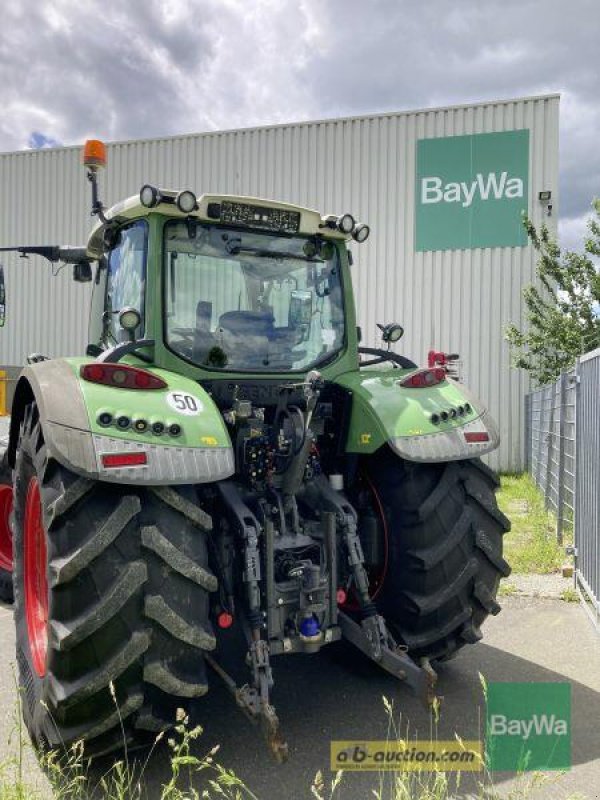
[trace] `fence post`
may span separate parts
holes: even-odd
[[[552,454],[554,442],[554,421],[555,399],[555,384],[547,387],[550,400],[550,405],[549,416],[546,440],[547,444],[546,459],[546,468],[545,487],[544,491],[545,497],[545,507],[547,511],[550,505],[552,473]]]
[[[564,472],[565,450],[565,415],[567,376],[565,372],[561,372],[559,387],[560,392],[559,399],[559,442],[557,474],[557,542],[561,546],[563,543],[564,513],[564,483],[565,477]]]
[[[529,393],[525,395],[525,417],[524,422],[525,444],[525,470],[530,473],[531,468],[532,434],[531,405],[531,398]]]

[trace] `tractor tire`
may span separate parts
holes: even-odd
[[[125,747],[149,744],[160,731],[173,727],[179,707],[196,720],[198,700],[207,690],[204,653],[216,646],[209,618],[209,592],[217,589],[217,580],[208,568],[206,536],[212,521],[196,504],[190,487],[161,487],[141,488],[100,482],[77,476],[48,456],[35,404],[29,405],[22,424],[15,465],[14,550],[15,617],[20,684],[23,691],[23,717],[35,745],[64,751],[72,742],[84,740],[86,756],[97,756]]]
[[[510,528],[510,522],[497,507],[495,495],[499,482],[494,473],[478,459],[443,463],[421,464],[403,461],[388,450],[373,457],[366,469],[386,522],[388,543],[387,569],[376,603],[394,635],[415,659],[423,657],[438,661],[448,659],[467,643],[474,643],[483,637],[479,628],[489,614],[495,615],[501,610],[496,598],[500,579],[509,575],[511,570],[502,555],[503,536]]]
[[[13,502],[12,471],[7,461],[6,452],[4,452],[0,461],[0,601],[7,603],[13,603],[12,566],[12,536],[10,519],[12,510]]]

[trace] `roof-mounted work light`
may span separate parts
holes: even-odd
[[[338,217],[336,224],[337,228],[341,232],[345,234],[351,234],[355,227],[355,221],[352,215],[348,213],[346,213]]]
[[[352,236],[354,240],[358,243],[362,243],[366,241],[370,233],[370,229],[368,225],[363,223],[358,223],[352,232]]]
[[[143,206],[147,208],[154,208],[160,201],[160,194],[157,188],[151,185],[147,184],[140,189],[140,201]]]
[[[197,209],[197,199],[195,194],[190,190],[184,190],[177,194],[175,201],[177,208],[183,213],[191,213]]]

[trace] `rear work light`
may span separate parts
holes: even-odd
[[[92,363],[81,366],[80,371],[81,377],[88,381],[118,388],[141,390],[152,390],[168,388],[166,382],[149,371],[128,365],[104,363]]]
[[[468,443],[478,443],[485,442],[489,441],[489,436],[488,432],[464,432],[465,441]]]
[[[147,464],[147,456],[146,452],[124,452],[126,453],[103,454],[101,458],[103,467],[108,468],[117,468],[137,466],[143,466]]]
[[[446,373],[443,368],[438,367],[431,369],[425,368],[413,373],[405,378],[399,381],[399,385],[408,388],[427,388],[438,384],[442,382],[446,379]]]

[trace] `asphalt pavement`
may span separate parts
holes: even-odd
[[[236,709],[230,695],[215,676],[211,674],[211,690],[205,700],[204,731],[197,748],[202,753],[219,744],[218,760],[244,780],[259,800],[299,800],[311,797],[310,786],[318,769],[329,779],[329,749],[331,739],[386,739],[388,723],[382,700],[384,696],[394,703],[400,729],[411,737],[429,739],[432,721],[428,713],[408,690],[345,644],[324,648],[320,654],[287,656],[274,659],[275,690],[273,695],[290,748],[290,760],[281,766],[271,760],[259,734]],[[480,738],[485,714],[480,674],[490,681],[570,681],[572,688],[572,769],[564,775],[553,773],[532,797],[559,800],[577,793],[590,800],[600,797],[600,638],[579,605],[549,598],[505,597],[502,614],[486,622],[484,641],[464,649],[440,671],[439,690],[443,697],[438,739]],[[10,607],[0,607],[0,698],[4,712],[0,720],[0,763],[15,750],[16,740],[9,741],[16,706],[14,638]],[[167,778],[167,747],[158,746],[147,767],[144,782],[149,799],[160,798],[160,786]],[[376,779],[372,773],[346,774],[339,797],[345,800],[367,800]],[[515,788],[514,775],[496,774],[497,788],[506,793]],[[463,777],[460,798],[476,791],[475,783]],[[37,772],[32,754],[26,754],[27,773],[33,780]]]

